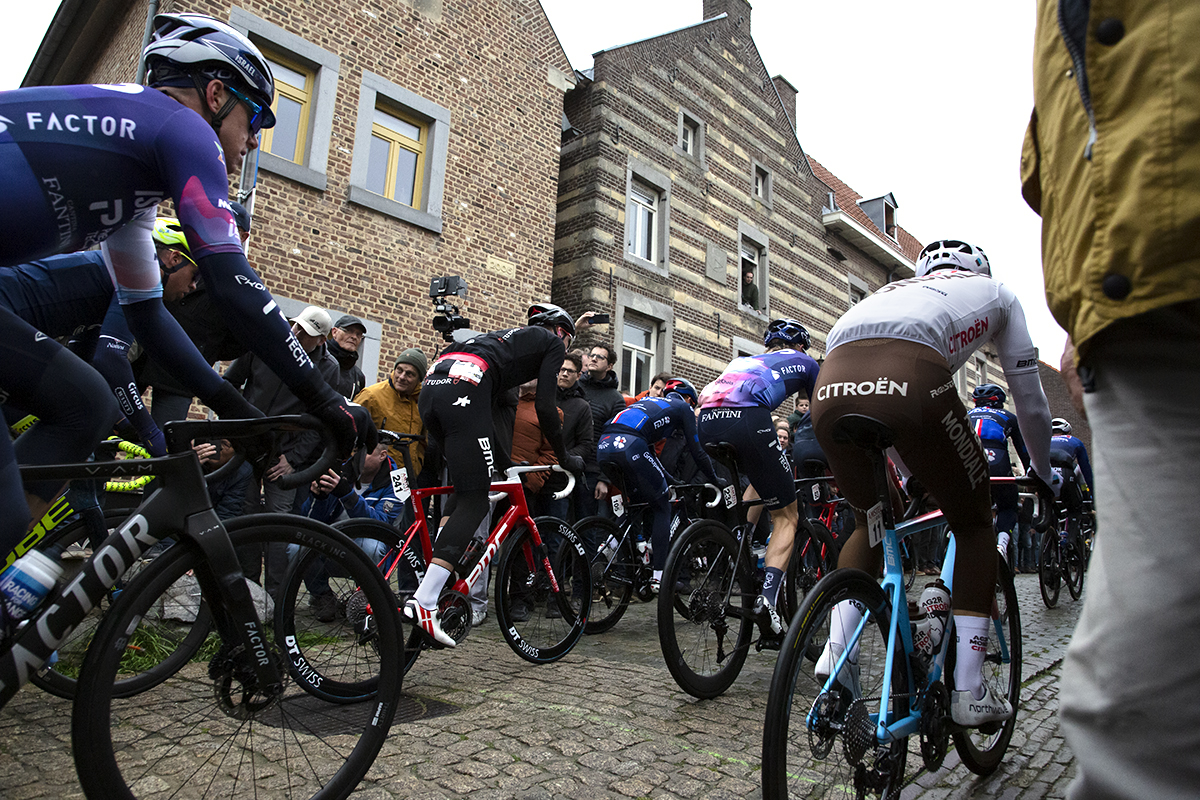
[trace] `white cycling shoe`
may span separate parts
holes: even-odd
[[[969,690],[952,692],[951,703],[951,717],[956,724],[966,728],[976,728],[988,723],[1004,721],[1012,717],[1013,709],[1007,698],[996,696],[989,686],[985,685],[983,697],[977,700]]]
[[[406,603],[403,610],[404,616],[418,625],[425,634],[444,646],[450,648],[456,647],[456,641],[442,629],[440,622],[440,613],[437,609],[431,610],[423,608],[414,598],[410,598]]]

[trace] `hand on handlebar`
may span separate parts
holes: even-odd
[[[1054,499],[1058,499],[1061,493],[1063,482],[1062,474],[1052,470],[1048,479],[1035,471],[1031,470],[1028,474],[1038,480],[1040,484],[1053,494]]]

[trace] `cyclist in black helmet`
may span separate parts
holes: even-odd
[[[432,365],[422,385],[418,407],[429,437],[445,455],[455,493],[455,506],[436,541],[432,561],[415,595],[405,605],[404,614],[416,622],[429,637],[450,648],[456,643],[441,627],[437,606],[441,590],[460,563],[467,544],[489,510],[488,491],[492,474],[509,466],[509,455],[497,446],[492,415],[493,402],[509,389],[536,378],[538,382],[535,406],[541,430],[553,447],[559,463],[577,475],[583,468],[582,458],[565,451],[556,401],[556,378],[575,330],[574,320],[559,306],[536,303],[529,308],[527,326],[478,334],[462,343],[455,343]]]
[[[972,395],[975,407],[967,412],[967,419],[982,443],[991,476],[1011,476],[1013,472],[1008,446],[1010,438],[1026,473],[1030,471],[1030,458],[1015,414],[1003,408],[1008,396],[1001,387],[987,382],[974,388]],[[1009,545],[1018,521],[1019,492],[1015,486],[997,486],[992,488],[992,499],[996,509],[997,550],[1008,560]]]

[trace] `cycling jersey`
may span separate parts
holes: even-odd
[[[1020,431],[1016,415],[1006,410],[987,407],[977,407],[967,412],[967,418],[986,448],[1002,448],[1007,452],[1007,441],[1011,438],[1015,449],[1025,469],[1029,470],[1029,455]]]
[[[16,266],[0,268],[0,304],[53,339],[80,334],[80,329],[100,325],[114,295],[114,284],[99,251],[63,255]]]
[[[1052,437],[1050,442],[1051,462],[1056,466],[1063,465],[1078,466],[1089,488],[1094,486],[1092,471],[1086,447],[1078,438],[1068,434],[1057,434]]]
[[[732,361],[718,378],[704,388],[700,398],[700,407],[760,407],[771,409],[778,407],[787,397],[803,390],[810,396],[819,370],[815,360],[798,350],[784,349],[753,356],[740,357]]]

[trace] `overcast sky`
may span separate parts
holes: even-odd
[[[1041,278],[1039,220],[1022,201],[1019,188],[1020,145],[1032,105],[1031,68],[1034,10],[1032,1],[987,3],[958,0],[815,2],[811,0],[754,0],[751,32],[770,75],[784,75],[798,90],[798,136],[803,149],[867,199],[891,192],[898,202],[898,222],[919,240],[958,238],[980,245],[989,255],[995,275],[1018,291],[1043,360],[1056,366],[1065,336],[1046,310]],[[593,53],[701,22],[703,0],[605,0],[599,4],[574,0],[540,0],[575,70],[591,68]],[[0,34],[0,89],[18,86],[57,6],[52,0],[8,4]]]

